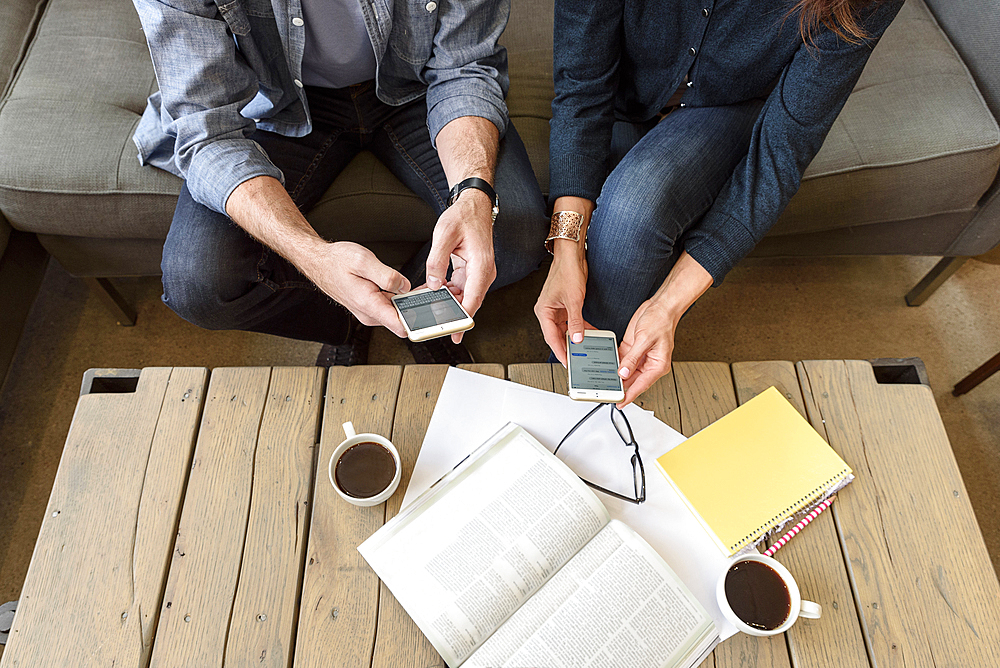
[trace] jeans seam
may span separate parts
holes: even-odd
[[[414,159],[410,156],[393,131],[391,124],[386,123],[383,127],[398,152],[415,173],[421,178],[430,191],[442,210],[447,208],[446,202],[441,198],[440,194],[429,177]]]
[[[291,199],[297,203],[297,199],[301,194],[306,185],[311,178],[319,164],[332,144],[338,139],[343,130],[338,130],[328,138],[315,154],[313,159],[295,186],[294,190],[290,193]]]

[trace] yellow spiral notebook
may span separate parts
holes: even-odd
[[[801,512],[811,508],[850,482],[854,477],[851,469],[782,395],[773,386],[702,430],[657,459],[659,467],[726,554],[732,554],[759,541]]]

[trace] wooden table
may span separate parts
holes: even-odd
[[[447,368],[428,366],[362,368],[147,368],[135,379],[96,380],[79,401],[7,645],[0,661],[1,668],[79,666],[295,666],[441,666],[437,655],[354,548],[397,511]],[[822,621],[797,623],[785,636],[763,639],[738,636],[720,645],[706,666],[995,666],[1000,664],[1000,590],[929,387],[918,385],[878,385],[867,362],[837,360],[800,362],[682,363],[643,396],[642,405],[688,436],[773,384],[779,388],[853,467],[858,476],[834,506],[777,555],[796,576],[804,593],[824,606]],[[404,460],[404,483],[387,505],[363,509],[341,502],[326,480],[325,465],[347,419],[360,430],[390,435]],[[561,366],[511,365],[510,380],[549,390],[566,390]],[[500,365],[478,365],[475,371],[503,377]]]

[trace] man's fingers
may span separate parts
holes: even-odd
[[[478,263],[474,266],[466,265],[466,284],[463,292],[462,305],[470,316],[474,315],[481,305],[488,289],[497,273],[491,257],[489,262]]]
[[[449,266],[450,258],[451,254],[454,249],[454,244],[444,242],[443,240],[435,238],[429,253],[426,264],[426,278],[428,287],[434,289],[438,289],[445,283]]]
[[[401,294],[410,291],[410,283],[408,279],[399,272],[387,266],[383,265],[376,270],[371,278],[382,290],[395,294]]]
[[[401,338],[406,338],[406,331],[401,322],[396,310],[385,295],[379,294],[367,305],[366,314],[368,317],[373,319],[379,324],[385,327]]]

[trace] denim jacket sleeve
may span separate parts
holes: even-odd
[[[699,223],[688,232],[684,246],[686,251],[712,275],[714,284],[718,285],[733,266],[751,251],[773,226],[800,185],[802,174],[815,156],[857,82],[873,48],[902,5],[902,0],[888,0],[871,5],[860,18],[869,38],[858,44],[848,43],[825,27],[815,37],[815,44],[801,46],[782,73],[778,83],[767,99],[753,129],[748,154],[736,168],[709,210]]]
[[[428,126],[430,137],[436,146],[437,133],[451,121],[462,116],[478,116],[494,122],[501,136],[505,133],[507,121],[507,109],[504,101],[509,87],[508,66],[506,49],[497,43],[508,21],[510,10],[510,0],[464,0],[460,2],[439,2],[438,28],[434,36],[431,56],[426,64]]]
[[[555,31],[553,71],[555,93],[550,124],[550,202],[563,195],[581,196],[596,202],[608,170],[612,128],[615,117],[614,102],[620,59],[620,38],[624,5],[623,0],[555,0],[554,25],[562,28]]]
[[[243,117],[239,112],[257,95],[258,79],[237,48],[226,21],[213,0],[134,0],[148,43],[159,88],[157,95],[160,127],[173,141],[173,166],[185,180],[194,200],[224,215],[227,198],[240,183],[259,175],[270,175],[282,181],[282,173],[269,160],[261,147],[248,137],[255,129],[255,121]]]

